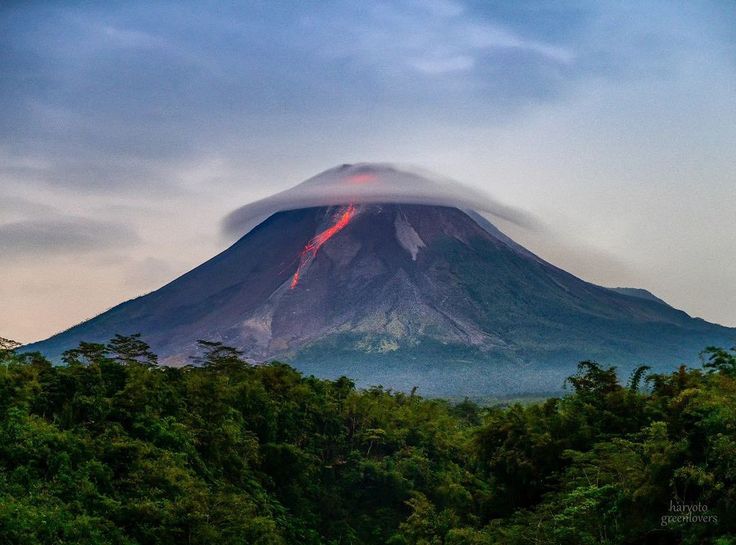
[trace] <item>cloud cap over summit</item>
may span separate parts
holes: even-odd
[[[243,206],[233,211],[224,219],[223,228],[228,235],[242,235],[262,220],[276,212],[305,208],[353,203],[391,203],[437,205],[480,211],[524,227],[532,227],[537,223],[530,214],[500,203],[485,193],[469,187],[448,178],[443,178],[414,167],[401,167],[388,163],[359,163],[341,165],[327,170],[287,190]]]

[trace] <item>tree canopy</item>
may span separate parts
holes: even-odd
[[[0,544],[48,544],[379,544],[404,545],[561,544],[736,543],[736,351],[710,348],[705,352],[704,369],[681,367],[673,373],[648,375],[643,366],[624,385],[613,369],[588,360],[569,380],[570,395],[529,404],[483,407],[467,400],[456,403],[376,388],[360,390],[346,377],[332,381],[306,377],[285,364],[248,365],[236,350],[216,342],[202,342],[196,364],[180,368],[159,366],[155,355],[139,336],[116,336],[108,343],[84,343],[64,355],[64,365],[55,366],[37,353],[18,353],[18,344],[0,338]]]

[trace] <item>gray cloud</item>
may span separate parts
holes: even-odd
[[[69,253],[81,253],[132,245],[139,240],[134,230],[122,224],[75,217],[66,217],[62,219],[34,220],[24,220],[0,225],[0,255],[4,259],[41,257],[47,255],[61,255]]]
[[[430,115],[450,119],[506,119],[526,103],[557,97],[563,84],[559,71],[575,74],[576,55],[569,46],[570,35],[547,39],[536,31],[517,29],[453,1],[414,2],[407,1],[366,5],[349,2],[319,2],[282,6],[272,3],[230,6],[213,11],[203,4],[189,4],[183,17],[180,3],[131,3],[104,6],[40,4],[17,5],[0,11],[0,143],[6,177],[63,191],[82,189],[96,193],[149,191],[156,185],[175,192],[167,173],[190,160],[225,149],[258,153],[266,160],[262,147],[275,146],[288,131],[298,139],[308,138],[301,127],[354,122],[355,118],[390,119],[399,108],[407,122]]]
[[[18,219],[22,219],[31,214],[43,214],[47,215],[56,213],[53,207],[21,197],[7,194],[0,197],[0,222],[7,222],[14,221]]]

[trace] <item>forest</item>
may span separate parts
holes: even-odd
[[[155,353],[137,336],[116,336],[106,344],[84,343],[64,354],[62,365],[54,365],[40,354],[20,352],[17,344],[3,339],[0,345],[0,544],[192,544],[315,545],[381,544],[400,545],[579,544],[736,544],[736,350],[709,347],[701,358],[668,374],[653,374],[643,365],[628,377],[618,377],[615,368],[590,361],[581,362],[566,384],[566,395],[533,403],[483,406],[470,401],[452,402],[375,387],[361,391],[347,377],[332,381],[304,376],[286,364],[249,365],[238,351],[217,342],[199,341],[199,355],[188,367],[174,368],[159,365]]]

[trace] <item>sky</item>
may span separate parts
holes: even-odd
[[[731,0],[682,2],[622,2],[400,0],[365,2],[4,2],[0,14],[0,336],[28,342],[47,337],[130,298],[154,290],[226,248],[234,239],[222,230],[223,217],[240,206],[288,188],[337,164],[373,161],[413,165],[456,180],[536,219],[532,228],[499,221],[498,226],[540,256],[586,280],[603,285],[642,287],[694,316],[736,327],[736,5]]]

